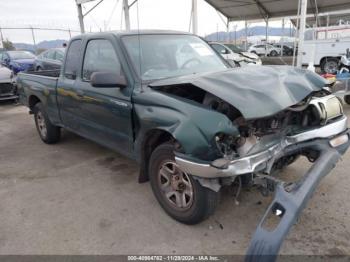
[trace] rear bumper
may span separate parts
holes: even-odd
[[[293,145],[297,145],[303,142],[320,138],[321,139],[325,139],[330,141],[347,130],[347,118],[344,116],[337,121],[319,128],[308,131],[292,136],[283,137],[276,142],[264,149],[256,153],[233,160],[222,159],[218,159],[210,163],[206,162],[200,162],[191,160],[182,154],[176,153],[175,159],[180,168],[184,171],[195,176],[206,178],[228,177],[251,173],[262,171],[264,171],[273,165],[276,160],[287,154],[289,150]]]

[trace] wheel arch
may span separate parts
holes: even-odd
[[[30,110],[34,110],[33,109],[36,104],[41,102],[40,98],[38,96],[34,95],[30,95],[28,99],[28,105],[30,109]]]
[[[319,65],[321,65],[328,59],[335,59],[339,60],[342,58],[339,56],[324,56],[326,57],[322,57],[319,63]]]
[[[149,170],[149,162],[152,152],[160,145],[166,142],[167,142],[171,141],[175,143],[177,148],[181,147],[179,143],[176,140],[171,133],[163,129],[157,128],[153,128],[155,129],[148,130],[143,137],[140,147],[140,168],[139,179],[138,179],[140,183],[147,182],[149,179],[148,168]]]

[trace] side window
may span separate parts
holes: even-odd
[[[67,51],[67,56],[65,64],[64,72],[64,76],[69,79],[75,79],[79,66],[79,62],[81,47],[82,40],[74,40],[70,45]]]
[[[97,72],[111,72],[117,74],[121,74],[121,66],[118,58],[112,45],[108,40],[100,39],[90,40],[87,45],[85,53],[82,74],[82,79],[86,81],[90,80],[92,73]]]
[[[52,59],[52,61],[55,57],[55,50],[49,50],[46,55],[47,60],[48,59]]]
[[[64,54],[62,52],[58,51],[54,52],[56,53],[55,58],[55,60],[57,60],[61,62],[63,61]]]
[[[222,46],[217,44],[213,44],[212,46],[218,53],[222,54],[226,54],[227,52],[227,50]]]
[[[44,51],[41,55],[40,54],[41,58],[47,58],[48,52],[49,51]]]

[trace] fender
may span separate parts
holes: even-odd
[[[133,97],[134,101],[135,122],[136,134],[136,155],[139,155],[143,139],[146,133],[153,129],[163,130],[171,134],[181,145],[182,152],[189,156],[205,160],[210,160],[216,150],[216,146],[214,142],[214,136],[219,133],[223,133],[235,136],[239,136],[239,131],[225,115],[210,109],[194,101],[168,94],[152,90],[151,88],[147,87],[147,92],[135,92]]]

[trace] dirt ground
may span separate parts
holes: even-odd
[[[36,132],[32,116],[28,115],[26,108],[8,103],[1,103],[0,109],[0,254],[200,254],[223,255],[244,254],[257,224],[268,204],[270,199],[262,197],[257,190],[244,190],[240,196],[240,204],[236,205],[231,192],[224,189],[219,207],[214,215],[200,225],[188,226],[178,223],[166,215],[155,200],[148,183],[137,184],[138,165],[116,153],[68,132],[64,132],[61,142],[55,145],[47,145],[41,142]],[[350,200],[349,196],[350,184],[350,151],[332,172],[323,180],[297,223],[288,236],[282,247],[281,254],[291,254],[350,255]],[[304,172],[308,166],[307,161],[301,159],[285,170],[284,177],[292,176]],[[350,107],[346,107],[346,113],[350,114]]]

